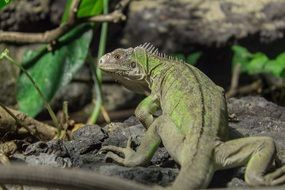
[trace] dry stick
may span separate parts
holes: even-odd
[[[11,32],[5,32],[1,31],[0,34],[0,43],[6,42],[19,43],[49,43],[54,41],[78,25],[88,22],[117,22],[121,20],[125,20],[125,15],[123,15],[122,10],[123,8],[116,10],[109,14],[105,15],[101,15],[77,19],[76,18],[75,14],[77,10],[76,10],[75,6],[79,6],[80,1],[76,1],[71,5],[75,7],[71,9],[71,13],[67,23],[65,23],[54,29],[41,33],[33,33]]]
[[[101,112],[104,119],[107,123],[110,123],[111,121],[110,117],[107,111],[103,105],[101,105]]]
[[[241,64],[235,64],[233,70],[231,82],[231,85],[229,90],[226,94],[226,97],[229,98],[235,96],[237,93],[237,89],[238,87],[240,74]]]
[[[79,6],[80,8],[81,0],[73,0],[71,5],[70,8],[68,18],[68,23],[72,24],[75,23],[76,19],[77,19],[77,14]]]
[[[237,89],[237,93],[240,94],[248,94],[255,91],[259,91],[260,90],[262,86],[262,81],[260,80],[258,80],[248,85],[240,87]]]
[[[70,139],[70,137],[67,130],[68,130],[68,128],[70,124],[68,109],[68,102],[66,101],[63,102],[62,115],[61,120],[61,124],[63,127],[63,131],[61,137],[63,138],[68,137],[66,138]]]
[[[0,102],[0,106],[14,119],[16,123],[15,123],[17,126],[25,128],[31,135],[34,135],[35,133],[35,131],[33,131],[29,128],[21,123],[21,121],[11,112],[13,111],[11,111],[5,106],[1,103]]]
[[[122,11],[130,2],[130,0],[122,0],[116,5],[116,9]]]
[[[1,106],[0,109],[0,130],[9,131],[14,127],[17,123],[14,117],[12,116],[15,116],[20,123],[23,128],[25,127],[27,131],[32,131],[32,133],[40,139],[43,140],[49,140],[54,138],[56,134],[57,129],[53,127],[44,123],[38,121],[28,116],[21,112],[5,107],[7,109],[3,109]],[[7,110],[11,113],[13,114],[8,114]]]
[[[69,118],[68,107],[68,103],[69,102],[65,101],[63,103],[63,111],[64,123],[64,127],[65,125],[64,129],[67,130]]]
[[[262,87],[262,81],[260,80],[258,80],[248,85],[243,86],[239,87],[238,88],[239,82],[240,72],[241,68],[241,64],[237,64],[235,65],[234,65],[230,88],[226,94],[226,97],[229,98],[234,96],[238,94],[242,95],[244,94],[248,94],[252,92],[257,91]]]

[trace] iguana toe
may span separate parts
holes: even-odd
[[[280,168],[279,168],[275,171],[266,175],[264,178],[267,183],[266,185],[277,185],[284,184],[285,182],[285,166],[284,166]]]

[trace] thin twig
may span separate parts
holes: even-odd
[[[60,37],[68,32],[75,27],[79,25],[87,22],[91,23],[96,22],[118,22],[125,19],[126,18],[122,11],[124,7],[114,11],[110,14],[94,16],[90,17],[82,18],[80,19],[76,18],[76,12],[81,1],[79,0],[75,0],[71,6],[72,6],[69,14],[68,21],[68,22],[63,24],[56,28],[42,33],[34,33],[12,32],[7,32],[1,31],[0,34],[0,43],[34,43],[50,43],[56,40]],[[125,3],[124,6],[126,6]]]
[[[77,19],[77,14],[79,7],[81,3],[81,0],[73,0],[70,7],[68,18],[68,23],[71,24],[75,23],[76,19]]]
[[[236,95],[238,86],[239,84],[239,80],[240,74],[241,64],[235,64],[233,69],[231,81],[231,85],[230,88],[226,94],[227,99],[228,98],[232,97]]]
[[[1,103],[0,102],[0,106],[14,119],[17,125],[22,125],[19,123],[21,123],[19,119],[5,106]]]
[[[116,5],[116,9],[122,11],[123,11],[130,2],[130,0],[122,0]]]
[[[69,115],[68,107],[68,103],[69,102],[65,101],[63,103],[63,116],[64,120],[63,118],[64,121],[63,126],[64,126],[64,130],[66,131],[68,127]]]
[[[53,139],[56,134],[56,128],[53,127],[44,123],[38,121],[28,116],[23,113],[13,109],[5,107],[6,109],[0,106],[0,124],[2,129],[6,131],[10,131],[12,128],[16,128],[14,126],[20,123],[21,127],[23,127],[27,132],[32,131],[32,135],[37,137],[42,140]],[[16,122],[15,118],[17,118],[18,122]],[[9,110],[9,112],[6,111]]]
[[[116,23],[120,21],[122,21],[126,19],[125,15],[121,13],[123,12],[116,10],[110,13],[110,14],[94,16],[92,17],[79,19],[79,21],[96,22],[111,22]]]
[[[34,135],[35,134],[35,130],[33,130],[26,126],[22,124],[22,123],[15,115],[12,111],[11,111],[5,106],[1,103],[0,102],[0,106],[15,120],[16,124],[18,127],[22,127],[28,131],[31,135]]]
[[[262,88],[262,81],[260,80],[258,80],[248,85],[238,87],[235,91],[235,94],[233,95],[242,95],[249,94],[255,92],[261,93],[260,92]],[[231,96],[227,96],[227,98],[233,97]],[[230,95],[232,95],[231,93]]]
[[[104,119],[107,123],[110,123],[111,121],[110,117],[107,111],[103,105],[101,107],[101,112]]]
[[[253,92],[260,92],[262,87],[262,81],[260,80],[258,80],[248,85],[242,86],[237,89],[237,94],[241,94],[241,95],[245,94],[249,94]]]

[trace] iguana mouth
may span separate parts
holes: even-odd
[[[118,73],[120,71],[125,72],[129,70],[126,68],[121,68],[123,67],[118,68],[113,64],[104,63],[100,64],[99,62],[98,67],[98,68],[106,72],[113,73]]]

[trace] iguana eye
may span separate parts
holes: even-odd
[[[115,54],[114,57],[117,61],[118,60],[121,58],[121,55],[119,54]]]
[[[137,67],[136,66],[136,63],[135,62],[131,62],[130,66],[133,68]]]

